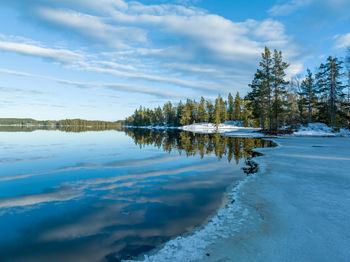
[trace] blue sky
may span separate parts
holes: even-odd
[[[350,42],[350,0],[219,0],[177,0],[173,1],[159,0],[138,1],[116,0],[0,0],[0,77],[0,117],[31,117],[37,119],[54,119],[75,118],[113,120],[123,119],[141,104],[148,107],[155,107],[169,101],[174,102],[188,98],[197,99],[201,96],[213,98],[220,94],[225,97],[228,92],[246,94],[264,45],[282,50],[286,59],[290,64],[288,75],[304,74],[307,67],[313,69],[329,55],[343,57]]]

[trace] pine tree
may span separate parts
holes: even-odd
[[[265,96],[265,105],[268,116],[268,127],[270,131],[272,128],[272,94],[271,90],[272,88],[271,86],[273,81],[272,70],[273,60],[272,62],[271,53],[270,51],[266,46],[263,54],[262,52],[262,59],[260,63],[259,62],[260,69],[257,71],[259,79],[261,80],[261,92],[260,92],[262,96]]]
[[[216,125],[217,129],[218,127],[221,122],[221,116],[220,103],[220,99],[218,98],[216,98],[215,103],[214,114],[213,118],[214,116],[214,124]]]
[[[240,97],[239,92],[237,92],[235,97],[234,104],[234,119],[232,120],[242,120],[242,107],[243,99]]]
[[[205,101],[203,97],[201,97],[201,100],[199,105],[198,106],[198,122],[206,122],[207,120],[205,108]]]
[[[182,116],[184,112],[184,106],[181,100],[180,101],[177,107],[176,113],[176,117],[175,126],[179,126],[181,125],[181,121],[180,121],[182,118]]]
[[[347,51],[347,55],[345,59],[345,63],[347,71],[347,97],[346,101],[347,119],[347,123],[350,128],[350,46]]]
[[[208,122],[213,123],[214,123],[214,107],[211,101],[207,100],[206,103],[207,119]]]
[[[317,83],[319,91],[323,96],[323,100],[327,102],[328,122],[331,126],[335,126],[335,117],[337,110],[337,104],[341,99],[344,95],[342,91],[344,88],[341,81],[341,77],[344,75],[341,73],[342,67],[343,62],[331,56],[327,58],[327,64],[321,64],[319,68],[319,72],[317,75]]]
[[[261,94],[262,90],[261,86],[261,82],[258,77],[256,73],[252,82],[249,86],[252,90],[252,91],[248,93],[245,99],[247,101],[247,105],[250,109],[252,112],[253,118],[257,121],[257,125],[263,127],[261,128],[265,129],[266,109],[264,105],[265,100],[263,95]]]
[[[164,116],[167,126],[175,126],[176,124],[176,114],[175,109],[170,101],[164,105],[163,108],[163,112]]]
[[[304,101],[303,103],[299,103],[301,97],[298,92],[300,89],[300,81],[298,77],[297,77],[290,79],[290,84],[288,89],[286,98],[287,104],[287,109],[284,115],[284,120],[287,125],[296,126],[298,123],[303,122],[304,117],[300,112],[303,110],[304,106]],[[299,110],[299,106],[302,106],[301,110]]]
[[[219,96],[219,100],[220,114],[220,121],[221,123],[226,121],[227,119],[227,114],[226,103],[221,96],[220,98]]]
[[[268,118],[268,126],[271,131],[272,117],[272,110],[271,106],[272,104],[271,87],[273,79],[272,76],[272,63],[271,52],[266,46],[262,55],[262,59],[252,81],[252,82],[249,86],[251,87],[252,91],[248,93],[246,99],[249,100],[249,107],[251,108],[254,118],[259,120],[259,124],[265,129],[265,122]]]
[[[316,95],[317,91],[315,84],[315,80],[312,73],[309,68],[308,70],[307,68],[307,75],[303,81],[302,82],[300,88],[301,89],[299,93],[303,98],[303,102],[305,105],[307,109],[308,113],[307,123],[310,123],[312,118],[312,111],[317,99]]]
[[[274,117],[274,130],[278,130],[280,123],[280,116],[283,112],[283,107],[287,105],[284,99],[286,95],[286,86],[290,83],[284,79],[286,75],[285,71],[289,66],[289,64],[283,61],[282,56],[282,52],[275,49],[274,52],[273,59],[272,80],[272,90],[273,98],[272,104],[273,108],[272,109]]]
[[[234,120],[234,101],[233,97],[231,93],[229,93],[228,96],[228,120]]]

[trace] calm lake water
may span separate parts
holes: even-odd
[[[0,261],[116,261],[137,256],[158,246],[175,236],[189,232],[202,224],[220,208],[225,198],[225,193],[246,176],[242,169],[255,147],[271,146],[268,142],[250,138],[230,138],[217,135],[195,135],[191,133],[175,131],[167,132],[131,129],[124,131],[69,132],[40,130],[28,132],[0,132]],[[249,168],[244,170],[248,174]]]

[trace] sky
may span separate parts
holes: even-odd
[[[264,46],[282,51],[285,59],[289,63],[288,76],[304,75],[307,68],[313,70],[330,55],[343,58],[350,43],[350,0],[197,0],[140,0],[136,1],[120,0],[0,0],[0,117],[34,118],[38,120],[76,118],[113,121],[125,118],[141,105],[152,108],[170,101],[175,102],[189,98],[198,100],[202,96],[209,99],[238,92],[243,96],[249,91],[248,85],[252,80]]]

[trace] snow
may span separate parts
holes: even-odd
[[[162,130],[173,129],[177,129],[177,127],[160,126],[128,126],[126,125],[122,127],[127,128],[135,128],[148,129],[153,130],[151,129]]]
[[[330,127],[323,123],[309,123],[309,124],[305,126],[301,126],[297,131],[292,134],[295,136],[333,136],[331,137],[338,136],[350,136],[350,130],[348,129],[341,129],[338,131],[334,131],[332,127]]]
[[[229,203],[223,208],[206,225],[189,235],[178,237],[168,242],[155,252],[145,255],[141,260],[149,262],[164,261],[275,261],[349,261],[350,255],[350,227],[346,226],[350,218],[350,138],[340,137],[290,137],[277,138],[278,147],[259,149],[265,155],[254,159],[260,165],[258,174],[250,176],[239,184],[229,195]],[[236,201],[230,203],[231,198]]]
[[[217,126],[212,123],[198,123],[179,127],[157,126],[124,126],[122,127],[131,128],[153,129],[157,130],[176,129],[193,132],[195,133],[206,134],[220,133],[221,134],[225,133],[225,134],[233,136],[239,136],[260,137],[264,135],[257,133],[252,133],[260,129],[256,128],[251,128],[243,127],[242,121],[227,121]]]
[[[215,124],[211,123],[199,123],[185,126],[179,127],[179,129],[187,131],[191,131],[191,132],[208,134],[215,133],[224,133],[242,131],[240,130],[248,131],[252,132],[260,129],[242,127],[242,123],[237,123],[237,121],[228,121],[223,123],[222,123],[217,126]]]

